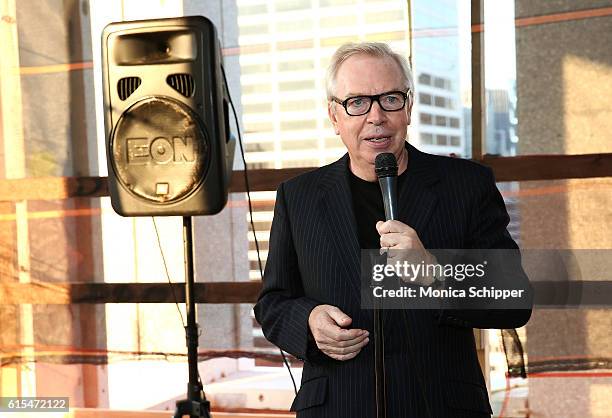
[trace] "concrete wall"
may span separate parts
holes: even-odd
[[[574,154],[612,152],[612,108],[609,104],[612,93],[612,50],[609,43],[612,26],[612,18],[608,16],[526,26],[516,28],[519,154],[559,153]],[[522,247],[527,248],[612,248],[612,211],[611,179],[590,179],[547,182],[521,182],[521,190],[542,190],[534,196],[520,199]],[[612,357],[612,317],[608,310],[583,309],[536,309],[527,327],[527,350],[530,362],[545,358],[580,357]],[[532,417],[609,417],[612,410],[612,378],[569,378],[530,378],[529,383],[529,407]],[[544,1],[516,0],[516,19],[611,6],[612,2],[599,0],[572,1],[548,0]]]

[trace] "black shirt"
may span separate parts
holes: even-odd
[[[362,179],[353,174],[349,168],[349,180],[352,197],[353,208],[357,225],[360,247],[363,249],[376,249],[380,248],[380,236],[375,228],[378,221],[385,221],[384,207],[381,190],[378,181],[370,182]],[[397,193],[399,195],[407,177],[408,170],[406,170],[398,177],[397,186]]]

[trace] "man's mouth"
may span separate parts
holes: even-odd
[[[384,142],[391,139],[391,137],[387,136],[385,137],[380,137],[366,138],[365,140],[372,143],[379,143]]]

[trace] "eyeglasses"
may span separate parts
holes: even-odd
[[[405,93],[400,91],[392,91],[377,95],[367,96],[358,96],[350,97],[342,101],[336,97],[332,97],[333,101],[340,104],[344,107],[347,114],[351,116],[360,116],[366,114],[370,111],[374,101],[377,101],[382,109],[388,112],[392,112],[402,110],[405,106],[409,91]]]

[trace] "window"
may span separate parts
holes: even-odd
[[[269,93],[273,90],[271,84],[267,83],[268,84],[243,84],[242,87],[242,93],[245,94],[250,94]]]
[[[311,7],[311,0],[285,0],[279,1],[277,0],[275,4],[275,8],[277,12],[288,11],[306,9]]]
[[[366,23],[385,23],[402,21],[404,14],[403,10],[391,10],[387,11],[378,13],[371,13],[366,14]]]
[[[253,132],[268,132],[273,130],[273,123],[270,121],[266,121],[262,122],[247,122],[245,123],[245,127],[246,133]]]
[[[320,23],[320,28],[337,28],[340,18],[342,21],[342,25],[345,26],[357,25],[357,17],[354,15],[346,15],[344,16],[333,16],[325,17],[321,18]]]
[[[446,80],[442,78],[438,77],[435,77],[434,80],[434,86],[438,88],[443,89],[446,87]]]
[[[432,96],[428,94],[424,93],[419,93],[419,103],[426,105],[431,105],[432,103]]]
[[[246,145],[246,152],[265,152],[274,151],[274,143],[270,142],[247,142]]]
[[[436,135],[436,145],[443,146],[449,145],[448,144],[448,136],[446,135]]]
[[[299,19],[301,20],[281,21],[277,22],[276,27],[277,32],[289,32],[308,31],[312,30],[313,26],[313,21],[309,19]]]
[[[295,81],[279,82],[279,91],[288,91],[307,90],[315,88],[315,84],[314,80],[303,80],[299,81]]]
[[[315,42],[311,39],[303,39],[305,40],[300,40],[281,42],[277,42],[277,50],[287,50],[292,51],[298,49],[302,49],[313,48]]]
[[[270,103],[254,103],[252,104],[244,104],[243,107],[243,111],[247,113],[268,113],[272,112],[272,104]]]
[[[427,145],[432,145],[433,143],[433,135],[429,133],[421,133],[420,137],[421,139],[421,143]]]
[[[279,107],[281,111],[291,112],[292,111],[314,111],[316,107],[316,101],[313,99],[306,99],[304,100],[284,101],[280,102]]]
[[[247,75],[251,74],[264,73],[269,73],[271,70],[271,65],[266,63],[264,64],[259,64],[245,65],[241,66],[241,70],[242,74]]]
[[[427,113],[420,113],[420,123],[426,125],[432,125],[432,115]]]
[[[265,34],[269,32],[269,29],[267,24],[265,25],[257,25],[241,26],[239,31],[241,36],[252,35],[256,35]]]
[[[444,116],[436,115],[435,118],[435,125],[438,126],[446,126],[446,122],[447,118]]]
[[[243,16],[246,15],[253,15],[267,13],[268,9],[268,8],[267,4],[256,4],[254,5],[240,5],[239,8],[239,14]]]
[[[320,7],[340,6],[343,5],[350,5],[354,4],[355,0],[320,0],[319,3]]]
[[[328,47],[336,47],[341,45],[345,43],[355,41],[355,37],[351,36],[344,36],[340,37],[334,37],[326,38],[321,40],[321,46]]]
[[[326,149],[330,148],[334,148],[343,147],[342,139],[338,136],[335,137],[329,137],[325,138],[324,145]]]
[[[431,85],[431,77],[430,75],[425,73],[421,73],[418,77],[418,83],[420,84],[427,85]]]
[[[443,108],[447,107],[446,102],[446,98],[439,96],[435,96],[435,102],[434,102],[436,107],[440,107]]]
[[[284,71],[291,71],[310,70],[314,69],[314,62],[310,60],[303,60],[299,61],[287,61],[279,63],[279,70]]]
[[[292,120],[290,121],[281,121],[281,130],[299,130],[316,129],[316,120]]]
[[[318,142],[315,138],[310,140],[291,140],[293,141],[286,140],[282,142],[281,146],[282,150],[310,150],[318,148]]]

